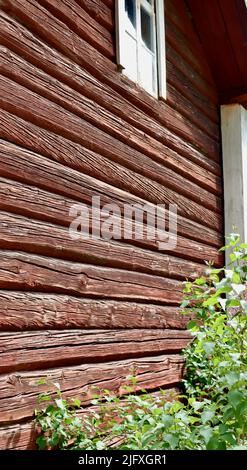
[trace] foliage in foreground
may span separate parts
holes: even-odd
[[[81,404],[77,399],[68,401],[63,398],[58,388],[56,398],[44,410],[36,412],[36,423],[39,434],[37,444],[39,449],[108,449],[113,446],[118,449],[140,450],[145,449],[184,449],[212,450],[247,449],[247,335],[246,331],[247,315],[247,288],[246,245],[241,244],[237,235],[231,234],[228,245],[222,249],[231,249],[231,264],[228,268],[213,269],[210,265],[205,275],[192,282],[186,282],[182,306],[186,313],[192,313],[194,318],[188,325],[194,339],[183,352],[186,365],[186,373],[183,382],[184,394],[172,402],[167,401],[165,394],[157,396],[146,393],[140,395],[133,393],[135,386],[134,380],[131,388],[127,388],[124,400],[105,390],[100,398],[96,394],[92,401],[93,409],[87,412],[77,411]],[[41,395],[40,401],[51,400],[51,396]]]

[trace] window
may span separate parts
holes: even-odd
[[[154,96],[166,99],[166,79],[165,56],[164,8],[164,0],[116,0],[116,20],[117,42],[117,61],[123,73],[138,84],[148,92]]]

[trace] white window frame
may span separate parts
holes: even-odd
[[[143,88],[155,97],[166,100],[167,96],[166,75],[166,60],[165,37],[164,0],[153,0],[151,5],[147,0],[136,0],[136,21],[137,63],[137,76],[134,80]],[[155,24],[153,42],[155,58],[153,63],[155,70],[153,75],[154,81],[152,88],[152,92],[142,85],[141,76],[140,49],[142,44],[140,28],[140,11],[141,7],[153,16]],[[125,70],[127,66],[126,61],[126,29],[125,0],[115,0],[116,6],[115,10],[116,14],[116,47],[117,63],[121,71],[128,76]],[[129,76],[129,78],[133,80],[133,77]]]

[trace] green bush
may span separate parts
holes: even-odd
[[[247,288],[246,245],[241,244],[238,235],[232,234],[226,247],[222,248],[230,250],[230,264],[227,268],[215,269],[210,265],[203,276],[194,281],[185,283],[184,298],[182,305],[185,314],[189,314],[193,319],[187,324],[193,339],[183,352],[186,368],[183,384],[184,393],[171,402],[167,401],[164,391],[158,397],[148,393],[134,394],[135,380],[127,390],[125,398],[120,398],[105,390],[101,397],[96,395],[92,401],[93,408],[85,413],[79,412],[80,400],[64,400],[58,388],[56,398],[43,410],[36,412],[36,424],[39,435],[37,443],[39,449],[107,449],[111,448],[135,450],[168,449],[216,450],[239,449],[247,449],[247,388],[247,336],[246,332],[247,312]],[[51,400],[51,396],[41,395],[40,401]]]

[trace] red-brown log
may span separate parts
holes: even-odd
[[[215,162],[209,159],[190,144],[190,139],[187,141],[183,140],[177,135],[173,134],[177,126],[171,126],[171,130],[159,123],[159,119],[155,122],[150,115],[150,111],[152,111],[157,102],[150,104],[149,111],[144,115],[143,108],[134,106],[128,101],[116,92],[101,80],[92,75],[69,59],[40,41],[27,30],[13,19],[2,13],[2,22],[0,36],[2,43],[32,63],[45,71],[50,75],[70,85],[71,87],[90,98],[96,100],[99,104],[103,104],[110,111],[142,130],[148,135],[152,135],[179,154],[184,156],[211,171],[217,171],[219,175],[219,165]],[[201,110],[209,107],[208,100],[202,102]],[[184,77],[178,74],[178,84],[184,81]],[[185,82],[185,88],[191,89],[191,83],[187,87]],[[161,103],[159,103],[159,116],[161,111]],[[194,90],[192,84],[193,95],[197,95]],[[176,79],[171,78],[176,84]]]
[[[59,50],[72,60],[80,65],[108,84],[117,91],[123,94],[138,107],[149,113],[152,109],[152,114],[164,125],[169,129],[176,130],[177,135],[190,141],[199,149],[203,151],[210,158],[219,162],[219,145],[208,137],[202,132],[197,131],[188,120],[185,124],[177,112],[169,107],[166,103],[162,103],[153,98],[138,87],[125,77],[116,73],[117,69],[116,65],[109,61],[102,55],[95,50],[91,45],[76,35],[63,23],[62,23],[41,6],[32,0],[27,0],[28,4],[28,9],[24,9],[21,0],[4,0],[2,8],[17,16],[32,30],[52,46]]]
[[[2,63],[2,70],[3,74],[42,96],[56,103],[74,114],[86,119],[86,123],[82,121],[84,128],[85,137],[82,142],[85,147],[93,149],[93,143],[87,141],[87,131],[98,134],[94,127],[88,128],[88,122],[101,129],[111,136],[118,139],[129,147],[121,146],[117,149],[115,140],[109,139],[118,154],[114,156],[104,142],[104,148],[107,152],[97,145],[97,151],[131,169],[180,192],[191,199],[198,200],[198,185],[200,185],[199,201],[204,205],[214,210],[220,210],[220,201],[211,192],[221,195],[221,184],[219,178],[182,158],[183,170],[177,164],[172,166],[172,152],[161,143],[152,137],[145,135],[135,127],[119,119],[119,121],[103,107],[53,78],[30,64],[5,48],[0,50],[0,56]],[[194,171],[193,179],[195,184],[191,182],[191,171]],[[173,169],[166,166],[167,159],[170,164]],[[72,116],[67,115],[68,124]],[[194,114],[190,111],[190,116]]]
[[[36,440],[39,434],[38,434],[33,421],[29,421],[21,424],[6,425],[0,426],[0,449],[3,450],[32,450],[36,449]],[[149,392],[156,399],[161,401],[161,404],[166,401],[170,401],[174,400],[177,396],[179,392],[178,388],[173,388],[160,392]],[[76,416],[83,417],[92,411],[99,411],[97,406],[91,406],[82,408],[76,412]],[[120,402],[124,405],[126,401],[123,397]]]
[[[70,208],[75,204],[74,200],[63,196],[54,194],[33,186],[6,179],[0,177],[0,209],[4,211],[26,216],[32,219],[42,220],[63,226],[68,227],[74,219],[74,215],[70,214]],[[132,218],[122,218],[118,215],[112,216],[111,219],[120,229],[121,241],[157,251],[159,246],[156,231],[150,227],[147,229],[144,219],[144,225],[137,220],[134,226]],[[173,257],[175,256],[162,255],[164,269],[162,273],[166,272],[169,277],[180,278],[194,278],[195,272],[197,276],[205,269],[205,265]],[[89,206],[82,206],[88,209],[90,233],[93,224],[92,215],[92,208]],[[143,239],[136,240],[132,233],[139,229],[143,234]],[[86,231],[88,227],[88,222],[84,218],[80,225],[80,229]],[[97,212],[100,218],[100,211]]]
[[[102,205],[109,203],[117,203],[123,214],[123,204],[141,204],[147,207],[147,212],[156,210],[153,204],[147,203],[147,199],[152,199],[156,205],[158,201],[150,195],[150,186],[145,190],[142,179],[132,173],[128,180],[125,168],[124,174],[115,166],[107,163],[108,180],[116,181],[116,187],[97,180],[95,177],[99,172],[103,173],[104,162],[97,154],[84,150],[79,145],[71,143],[67,140],[56,139],[53,134],[43,131],[37,126],[27,126],[25,121],[12,119],[10,113],[0,113],[3,118],[2,123],[8,125],[9,131],[9,137],[14,136],[20,145],[26,145],[26,139],[37,143],[42,154],[38,155],[5,141],[0,142],[0,175],[14,180],[18,180],[74,199],[81,202],[91,205],[93,196],[100,196],[100,201]],[[222,237],[221,233],[178,215],[177,225],[178,233],[189,239],[198,241],[218,247],[222,246]],[[186,247],[191,243],[178,237],[176,252],[180,253],[179,248],[181,244]],[[131,193],[117,189],[123,186],[126,179],[132,187]],[[92,168],[91,174],[93,178],[81,173],[84,168],[89,166],[90,159]],[[62,165],[53,162],[44,157],[43,153],[54,160]],[[143,198],[137,197],[133,192],[142,194]],[[197,252],[197,244],[193,243],[193,250]],[[77,171],[70,169],[68,165],[73,166]],[[208,259],[214,259],[215,253]],[[203,248],[206,256],[207,247]],[[184,247],[182,253],[187,252]]]
[[[182,283],[176,280],[152,275],[144,273],[139,273],[122,269],[116,269],[64,261],[48,257],[43,257],[10,251],[0,251],[0,288],[5,289],[3,288],[32,291],[71,294],[79,296],[104,298],[141,300],[145,300],[178,305],[181,299]],[[24,249],[25,243],[20,228],[20,248]],[[47,245],[49,245],[49,237],[53,238],[50,230],[50,235],[47,231]],[[42,244],[42,239],[41,230],[37,236]],[[58,252],[67,248],[57,245]],[[78,244],[72,240],[71,246]],[[112,261],[111,256],[109,256],[109,265]],[[123,269],[124,262],[120,261],[121,266]],[[118,258],[122,255],[120,250]],[[59,244],[59,237],[56,242]],[[107,253],[107,246],[104,251]]]
[[[37,406],[37,400],[39,395],[44,392],[48,393],[56,389],[53,383],[59,383],[64,397],[81,399],[82,405],[89,404],[93,393],[106,389],[114,391],[117,393],[126,393],[125,385],[129,384],[129,379],[125,378],[131,375],[137,378],[136,392],[145,389],[149,391],[162,387],[171,387],[178,384],[181,379],[183,368],[183,358],[179,355],[174,354],[172,355],[161,355],[153,357],[130,359],[103,363],[76,365],[78,366],[33,371],[27,372],[19,372],[0,376],[0,424],[12,423],[27,419],[32,417]],[[40,385],[40,379],[46,379],[46,384]]]
[[[168,306],[123,301],[106,300],[91,298],[83,298],[70,296],[45,293],[23,292],[6,291],[0,290],[0,303],[1,307],[0,326],[0,331],[12,331],[58,329],[85,328],[95,329],[100,328],[104,329],[149,328],[157,329],[162,328],[185,329],[190,317],[182,315],[179,308],[172,306]]]
[[[142,172],[144,182],[148,178],[147,183],[149,187],[149,192],[152,185],[152,194],[157,202],[168,204],[177,204],[177,210],[179,214],[215,229],[218,230],[222,227],[222,219],[221,215],[216,215],[213,211],[221,212],[221,202],[216,198],[213,209],[209,204],[209,208],[205,208],[204,201],[200,201],[200,187],[194,188],[194,199],[199,199],[200,203],[193,201],[166,186],[166,181],[169,177],[165,171],[164,167],[156,163],[157,168],[153,170],[154,161],[148,169],[149,159],[146,160],[144,155],[134,150],[129,148],[116,139],[101,131],[57,105],[10,81],[4,77],[0,77],[0,90],[2,94],[0,102],[1,106],[8,111],[13,112],[27,120],[48,129],[52,129],[57,134],[64,136],[73,141],[89,147],[92,151],[103,152],[104,155],[117,160],[124,165],[136,171],[137,163]],[[172,180],[174,185],[176,181],[175,173],[170,175],[170,185]],[[161,178],[158,177],[159,172],[165,175]],[[188,183],[190,195],[191,193],[191,184]],[[25,106],[28,101],[30,103],[30,107]],[[185,179],[184,186],[186,188],[187,184]],[[154,181],[155,178],[159,180],[158,182]],[[212,194],[210,199],[214,198]]]
[[[55,367],[98,362],[102,363],[113,360],[117,360],[151,356],[167,353],[179,353],[182,349],[186,347],[191,337],[187,331],[180,330],[160,329],[152,330],[148,329],[102,330],[65,330],[61,331],[49,330],[41,332],[25,331],[12,333],[8,332],[4,333],[0,333],[0,352],[1,356],[0,369],[0,374],[4,373],[25,370],[36,370],[42,368]]]
[[[166,273],[168,268],[163,268],[164,264],[164,258],[161,252],[157,253],[114,240],[107,241],[102,238],[99,239],[81,235],[78,240],[73,239],[68,229],[53,224],[35,220],[31,220],[21,216],[2,212],[0,215],[0,248],[20,250],[65,259],[74,260],[115,267],[152,273],[157,275]],[[196,252],[192,254],[191,258],[203,260],[210,254],[210,259],[214,260],[217,266],[222,262],[222,254],[217,252],[214,248],[208,246],[206,254],[206,246],[191,242],[192,246],[195,245]],[[179,254],[179,241],[174,251]],[[180,244],[181,255],[184,247]],[[187,251],[187,258],[189,254]]]

